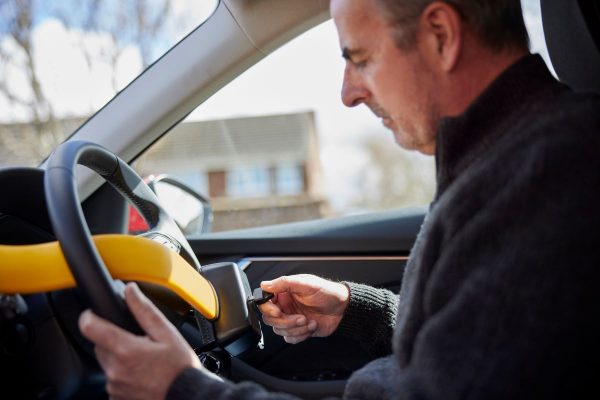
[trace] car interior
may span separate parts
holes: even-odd
[[[234,382],[251,381],[273,390],[308,398],[341,396],[348,376],[371,360],[360,345],[342,337],[314,338],[292,346],[262,324],[252,291],[263,281],[290,274],[309,273],[336,280],[359,282],[398,292],[407,259],[427,210],[420,208],[368,213],[345,217],[186,236],[161,205],[155,194],[129,165],[190,112],[241,73],[296,36],[329,18],[328,0],[220,0],[212,16],[157,61],[86,122],[38,168],[0,168],[0,380],[4,399],[106,399],[104,376],[95,358],[92,347],[77,330],[78,314],[90,307],[119,325],[139,333],[140,329],[124,306],[121,294],[124,281],[137,280],[141,287],[197,351],[205,367]],[[552,64],[560,80],[580,91],[600,91],[600,3],[581,0],[541,0],[542,18]],[[151,231],[135,236],[128,235],[129,203],[147,220]]]

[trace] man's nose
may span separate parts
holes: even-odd
[[[361,79],[347,67],[344,73],[344,77],[342,87],[341,96],[343,104],[348,107],[353,107],[365,102],[367,100],[369,93],[365,87]]]

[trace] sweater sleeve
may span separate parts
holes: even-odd
[[[203,400],[207,399],[214,400],[251,400],[255,399],[266,400],[300,400],[296,397],[288,394],[267,391],[259,385],[249,382],[243,382],[235,384],[226,380],[220,380],[210,376],[204,371],[194,368],[188,368],[180,373],[170,387],[165,400]]]
[[[372,357],[380,357],[391,354],[391,340],[396,318],[396,314],[398,306],[398,296],[388,290],[375,288],[361,284],[349,282],[343,282],[349,288],[350,296],[349,303],[345,313],[335,333],[354,340],[359,343]]]
[[[395,321],[398,302],[398,296],[388,290],[374,288],[369,286],[351,282],[343,282],[350,290],[350,301],[343,318],[335,334],[352,338],[356,340],[371,354],[375,357],[391,353],[391,339]],[[232,400],[241,399],[248,400],[252,399],[271,400],[293,400],[298,398],[284,393],[270,393],[260,386],[249,382],[235,384],[226,380],[221,381],[210,377],[203,371],[193,368],[189,368],[180,373],[172,384],[167,395],[167,400],[193,400],[197,399]],[[378,371],[372,368],[364,368],[363,376],[372,377],[374,373],[368,371]],[[370,320],[369,324],[364,323],[365,318]]]
[[[371,354],[375,357],[391,353],[391,340],[396,314],[398,296],[388,290],[375,288],[365,285],[349,282],[343,282],[350,288],[350,301],[342,321],[335,334],[352,338],[356,340]],[[269,392],[260,386],[249,382],[235,384],[226,380],[221,381],[211,377],[201,370],[190,368],[183,371],[172,384],[167,395],[167,400],[193,400],[197,399],[232,400],[240,399],[249,400],[255,399],[268,400],[293,400],[298,398],[287,394]],[[377,368],[368,368],[364,368],[361,377],[368,379],[379,374]],[[369,324],[364,323],[365,318],[371,320]],[[356,384],[352,387],[362,387],[362,384]],[[356,382],[362,381],[355,378]]]

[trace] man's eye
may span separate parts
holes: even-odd
[[[367,63],[367,61],[365,60],[361,60],[359,61],[353,61],[355,68],[360,69],[364,69],[366,67]]]

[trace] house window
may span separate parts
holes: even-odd
[[[200,193],[206,195],[208,194],[208,180],[207,176],[204,172],[195,170],[191,170],[189,171],[182,171],[171,174],[175,177],[187,185],[191,188]]]
[[[275,181],[277,194],[282,195],[298,195],[303,193],[304,185],[304,175],[301,167],[296,165],[279,165],[276,170],[276,177]]]
[[[268,168],[264,167],[248,167],[244,168],[236,168],[227,172],[226,177],[226,195],[230,197],[236,197],[240,198],[245,197],[261,197],[270,195],[270,181]]]

